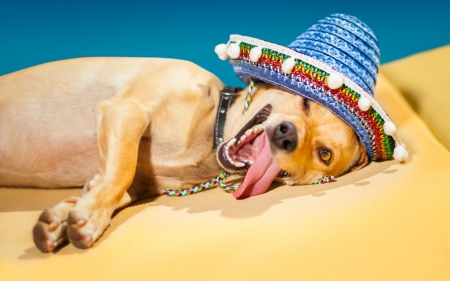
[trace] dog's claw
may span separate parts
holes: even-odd
[[[59,225],[58,222],[57,222],[53,220],[52,220],[49,225],[49,230],[53,231],[56,230]]]
[[[87,222],[86,219],[81,218],[79,219],[78,219],[76,223],[78,227],[82,227],[82,226],[86,225]]]
[[[72,196],[70,197],[66,199],[65,198],[65,202],[69,203],[73,203],[76,204],[80,198],[78,197]]]

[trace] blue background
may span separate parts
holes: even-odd
[[[398,59],[415,53],[450,44],[450,0],[413,2],[401,0],[361,1],[327,1],[234,1],[183,1],[167,0],[155,2],[149,1],[48,1],[8,1],[0,0],[0,75],[45,62],[69,58],[89,56],[111,56],[166,57],[190,60],[209,70],[229,85],[242,85],[234,75],[229,64],[218,59],[213,50],[216,44],[226,42],[232,33],[250,36],[284,45],[288,44],[318,20],[332,13],[339,12],[356,16],[365,22],[373,29],[379,40],[382,63]]]

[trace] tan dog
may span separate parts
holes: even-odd
[[[213,148],[214,127],[222,82],[212,74],[189,62],[165,59],[109,58],[89,58],[55,62],[34,67],[0,77],[0,186],[21,186],[50,188],[84,186],[84,195],[80,198],[70,198],[43,212],[33,231],[35,243],[42,252],[49,252],[68,239],[78,248],[88,248],[99,238],[109,224],[113,212],[141,198],[162,194],[162,188],[183,189],[218,175],[225,168],[230,171],[248,172],[244,182],[234,195],[240,198],[264,193],[274,179],[290,184],[309,184],[325,175],[338,176],[366,165],[368,161],[365,149],[352,129],[327,109],[308,100],[275,87],[263,84],[257,85],[249,111],[241,118],[245,95],[245,89],[228,110],[223,143],[217,150]]]

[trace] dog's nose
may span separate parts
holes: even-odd
[[[274,134],[273,132],[272,140],[275,145],[279,148],[284,150],[287,152],[292,152],[297,146],[298,142],[298,138],[296,128],[295,126],[292,122],[286,121],[281,122],[276,128]]]

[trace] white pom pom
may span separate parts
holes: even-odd
[[[250,52],[249,57],[250,55],[250,60],[253,62],[258,62],[258,61],[260,58],[262,54],[262,47],[253,47]]]
[[[296,63],[294,59],[290,57],[285,60],[282,65],[282,71],[286,73],[286,74],[290,74],[292,71]]]
[[[384,132],[388,135],[393,136],[396,131],[396,126],[391,122],[386,122],[383,126]]]
[[[369,109],[371,105],[370,100],[368,98],[361,96],[358,101],[358,105],[359,107],[362,111],[366,111],[369,110]]]
[[[401,145],[397,145],[394,150],[394,154],[393,155],[394,159],[400,162],[405,162],[409,157],[409,155],[406,149]]]
[[[227,45],[222,43],[217,45],[214,50],[215,52],[221,60],[226,60],[228,58],[227,49],[228,48]]]
[[[344,81],[343,77],[339,74],[335,73],[331,73],[328,77],[328,87],[331,89],[337,89],[341,87],[344,83]]]
[[[237,43],[231,44],[229,45],[227,50],[227,54],[228,54],[230,58],[235,59],[239,58],[240,52],[239,42],[235,42]]]

